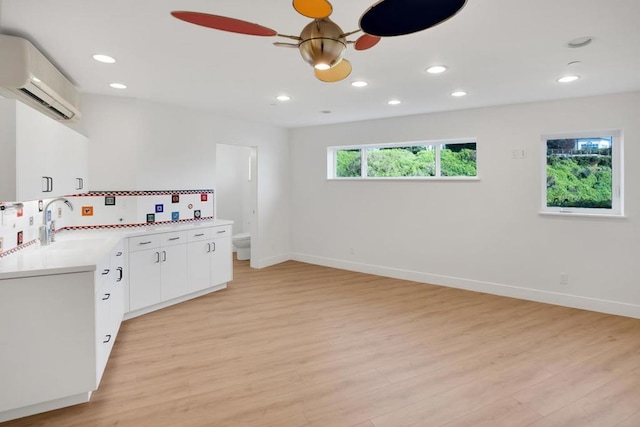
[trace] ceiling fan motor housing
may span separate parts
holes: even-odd
[[[347,46],[346,38],[341,28],[328,18],[314,20],[303,29],[300,35],[301,41],[299,44],[299,50],[304,60],[312,66],[317,68],[319,66],[332,67],[341,61]]]

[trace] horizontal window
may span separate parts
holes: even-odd
[[[477,154],[475,141],[431,141],[427,143],[395,144],[329,147],[327,159],[328,179],[354,178],[362,179],[408,178],[423,179],[449,177],[477,177]]]
[[[621,171],[622,143],[619,131],[607,132],[576,133],[543,137],[544,153],[543,212],[622,215]]]

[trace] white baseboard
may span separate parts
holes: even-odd
[[[49,411],[79,404],[88,402],[91,394],[91,392],[86,392],[75,395],[50,401],[40,403],[20,408],[18,408],[0,412],[0,423],[11,420]]]
[[[259,269],[264,268],[281,263],[288,261],[292,259],[290,253],[285,253],[281,254],[267,258],[258,260],[258,261],[254,267]]]
[[[635,318],[640,318],[640,305],[629,304],[615,301],[604,300],[581,296],[540,290],[509,285],[420,272],[327,258],[293,252],[290,259],[297,261],[341,269],[394,278],[455,288],[527,300],[599,312]]]

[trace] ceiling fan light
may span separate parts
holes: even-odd
[[[331,68],[332,67],[328,64],[324,63],[318,63],[314,65],[314,68],[318,70],[327,70]]]
[[[334,66],[341,61],[346,49],[346,40],[340,27],[327,18],[323,19],[316,19],[305,27],[300,35],[301,41],[299,44],[299,50],[301,55],[305,61],[318,70],[325,70]]]

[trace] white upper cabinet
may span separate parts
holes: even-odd
[[[0,201],[23,201],[50,198],[66,195],[84,193],[88,192],[88,139],[82,134],[18,101],[1,99],[2,107],[0,111],[0,126],[5,129],[0,135],[0,147],[3,154],[7,154],[6,162],[14,161],[14,167],[7,167],[0,169],[0,179],[4,182],[0,187]]]

